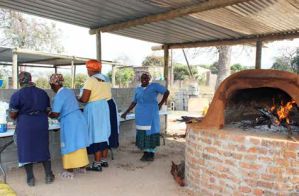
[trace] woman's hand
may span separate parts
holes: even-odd
[[[126,112],[122,114],[121,117],[121,118],[126,119],[127,113]]]

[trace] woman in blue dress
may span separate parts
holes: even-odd
[[[62,156],[63,168],[68,171],[62,172],[62,177],[72,179],[74,176],[74,168],[78,171],[84,172],[85,168],[83,168],[89,164],[86,147],[89,145],[88,140],[88,126],[86,121],[80,109],[75,95],[73,91],[67,88],[64,88],[63,85],[64,80],[62,74],[52,74],[49,82],[52,89],[56,94],[53,100],[52,111],[49,115],[52,118],[58,118],[60,122],[60,132],[61,152]]]
[[[135,91],[134,100],[126,111],[122,114],[121,118],[126,118],[126,115],[136,106],[135,112],[136,130],[137,128],[136,141],[136,146],[140,149],[144,151],[141,161],[153,161],[156,150],[156,147],[160,145],[160,123],[159,110],[167,99],[169,95],[169,91],[163,86],[157,83],[149,83],[151,77],[149,73],[143,73],[141,76],[141,86],[137,87]],[[163,94],[162,100],[158,104],[157,97],[159,94]]]
[[[27,183],[30,187],[35,185],[35,179],[33,173],[33,163],[41,162],[43,164],[46,176],[45,181],[48,184],[54,181],[54,176],[51,167],[49,147],[48,115],[47,114],[50,105],[48,96],[45,91],[36,87],[34,83],[31,82],[31,74],[27,72],[21,72],[18,77],[21,89],[13,94],[10,100],[10,117],[16,120],[16,127],[17,145],[19,165],[24,166],[27,176]]]

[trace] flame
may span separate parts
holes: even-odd
[[[285,104],[283,104],[282,100],[281,103],[279,107],[277,108],[273,103],[273,105],[270,110],[272,112],[274,112],[276,109],[276,115],[277,113],[278,120],[276,120],[277,125],[279,125],[284,119],[288,125],[290,123],[289,114],[291,110],[294,107],[292,106],[296,103],[294,100],[290,101]]]

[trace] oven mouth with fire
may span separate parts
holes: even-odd
[[[270,88],[265,87],[261,88],[255,88],[238,90],[234,92],[228,100],[226,105],[224,114],[225,118],[225,127],[235,127],[243,129],[241,130],[263,131],[283,133],[287,133],[288,137],[292,139],[293,132],[299,132],[299,122],[298,107],[296,103],[288,94],[281,90],[276,88]]]

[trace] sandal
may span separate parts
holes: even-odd
[[[109,167],[109,165],[107,161],[103,160],[101,160],[100,163],[101,167]]]
[[[102,171],[102,169],[101,165],[96,165],[94,161],[92,164],[87,167],[86,168],[87,171],[98,171],[98,172]]]
[[[75,170],[74,168],[74,173],[77,174],[85,174],[86,172],[86,168],[76,168]]]
[[[74,177],[74,173],[66,171],[65,171],[61,173],[60,176],[65,179],[73,179]]]

